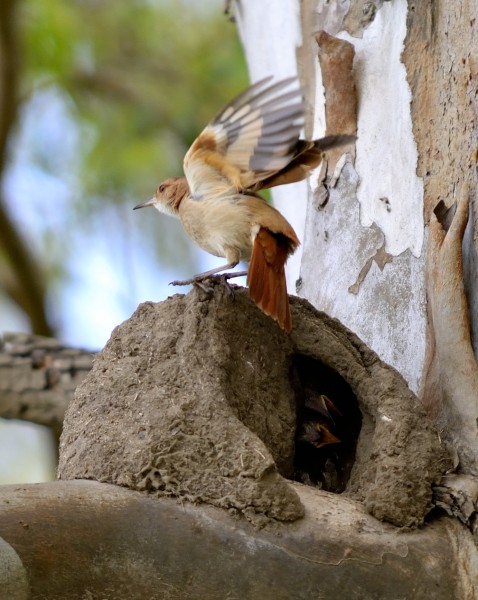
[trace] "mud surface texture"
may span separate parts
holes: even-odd
[[[173,496],[189,502],[202,502],[243,514],[257,526],[275,521],[292,521],[303,516],[303,507],[297,493],[287,480],[294,472],[297,400],[304,371],[296,366],[307,362],[308,387],[321,383],[314,381],[314,367],[319,379],[325,366],[352,388],[362,419],[352,471],[344,493],[362,502],[373,516],[398,526],[420,526],[431,505],[431,484],[443,471],[447,464],[437,436],[415,398],[400,375],[385,364],[342,324],[313,309],[306,301],[291,297],[294,328],[290,337],[251,303],[245,290],[237,288],[233,297],[221,283],[215,283],[211,295],[194,288],[188,295],[175,295],[162,303],[142,303],[131,318],[117,327],[67,410],[60,448],[59,479],[91,479],[120,485],[159,496]]]

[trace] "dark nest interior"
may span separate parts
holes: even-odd
[[[293,479],[302,483],[335,493],[342,493],[346,488],[354,462],[357,443],[361,427],[362,419],[356,396],[345,380],[332,369],[315,359],[302,355],[297,355],[294,366],[294,386],[296,390],[297,406],[297,422]]]

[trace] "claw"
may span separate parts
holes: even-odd
[[[219,274],[215,274],[201,275],[188,279],[184,280],[175,280],[169,283],[169,285],[177,286],[196,285],[200,287],[199,282],[203,282],[208,280],[213,281],[221,281],[233,292],[228,280],[234,278],[247,275],[247,271],[243,271],[241,272],[228,272]]]
[[[181,286],[194,285],[208,295],[215,293],[213,287],[206,284],[207,281],[214,282],[220,282],[224,284],[228,292],[228,295],[233,299],[235,299],[235,292],[229,281],[229,279],[247,275],[247,271],[241,272],[229,272],[218,274],[201,275],[185,280],[174,280],[168,285],[177,286]]]
[[[184,286],[188,285],[193,284],[197,281],[193,277],[192,279],[184,280],[175,280],[169,283],[169,285],[176,286]]]
[[[224,273],[219,276],[223,278],[226,280],[243,276],[246,276],[248,273],[248,271],[240,271],[236,272],[229,272]]]
[[[229,279],[231,278],[229,273],[226,273],[221,275],[217,276],[217,279],[221,281],[224,285],[228,291],[228,295],[234,299],[235,299],[235,294],[234,290],[228,280]]]
[[[192,284],[200,289],[205,293],[210,296],[214,293],[214,291],[213,287],[209,286],[208,286],[203,282],[205,281],[197,280],[193,280]]]

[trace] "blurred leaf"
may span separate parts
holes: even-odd
[[[66,276],[61,264],[67,259],[70,236],[103,222],[105,237],[112,224],[108,206],[124,203],[131,207],[149,197],[163,178],[182,174],[182,158],[190,144],[208,122],[231,97],[247,85],[245,66],[235,27],[222,14],[222,0],[197,2],[181,0],[132,0],[125,2],[110,0],[23,0],[19,23],[23,46],[21,91],[24,102],[32,114],[26,145],[32,165],[40,171],[63,181],[69,196],[62,204],[63,225],[35,222],[35,227],[44,227],[40,235],[45,272],[52,279]],[[173,264],[179,259],[192,262],[190,247],[182,233],[157,214],[140,215],[134,214],[136,221],[161,254],[161,261]],[[56,129],[48,109],[56,114],[64,113],[62,119],[56,118]],[[50,199],[38,203],[40,211]]]
[[[180,174],[182,155],[205,125],[228,100],[246,84],[245,68],[235,29],[220,11],[221,3],[194,3],[175,0],[119,2],[106,1],[25,0],[23,15],[25,38],[26,93],[34,94],[40,86],[55,86],[67,92],[75,103],[78,125],[94,130],[93,143],[81,149],[84,197],[99,195],[119,201],[155,188],[158,181],[170,174]]]

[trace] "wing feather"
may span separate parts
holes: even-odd
[[[249,189],[278,170],[285,168],[295,155],[299,135],[304,123],[304,106],[301,92],[295,77],[272,83],[272,78],[268,77],[251,86],[227,105],[208,125],[191,146],[184,159],[184,170],[191,193],[195,198]]]

